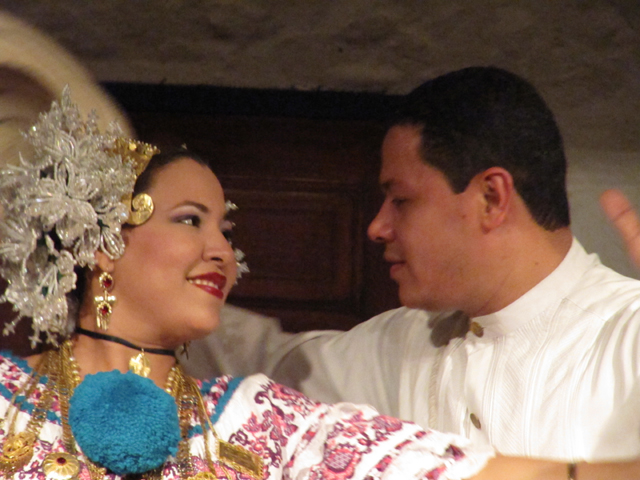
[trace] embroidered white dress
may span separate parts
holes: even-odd
[[[318,403],[289,388],[275,383],[261,374],[245,378],[220,377],[200,385],[206,407],[220,439],[243,447],[260,456],[264,462],[264,479],[325,479],[332,480],[355,479],[409,479],[414,478],[448,480],[468,478],[480,470],[492,454],[489,450],[472,448],[467,440],[453,435],[421,430],[419,426],[381,415],[371,407],[343,403],[334,405]],[[46,479],[41,464],[48,453],[64,451],[58,402],[54,401],[40,432],[33,457],[24,468],[15,473],[14,479]],[[31,371],[24,361],[5,356],[0,358],[1,393],[0,398],[0,415],[4,418],[13,395],[28,378]],[[189,446],[194,472],[209,472],[204,453],[205,443],[201,428],[196,424],[195,419]],[[16,423],[16,433],[24,430],[42,389],[41,385],[23,406]],[[246,480],[250,477],[217,462],[212,451],[215,469],[214,478]],[[174,459],[170,457],[163,467],[163,479],[179,479],[180,473]],[[80,455],[81,467],[78,479],[89,480],[89,472]],[[0,442],[5,438],[7,425],[1,425]],[[107,474],[110,479],[119,478],[113,474]],[[209,444],[214,445],[214,439],[210,435]]]

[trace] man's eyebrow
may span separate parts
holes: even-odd
[[[380,185],[382,192],[387,193],[391,190],[392,187],[394,182],[391,180],[387,180],[389,181],[382,182]]]

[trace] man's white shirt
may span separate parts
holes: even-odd
[[[243,311],[231,309],[231,319],[216,336],[194,347],[198,375],[217,373],[215,363],[226,373],[241,375],[261,371],[280,382],[296,387],[311,397],[330,402],[347,401],[372,404],[383,413],[414,421],[424,427],[461,434],[478,443],[490,443],[499,453],[564,460],[616,460],[640,457],[640,281],[627,278],[602,265],[596,255],[588,255],[576,240],[557,269],[525,295],[497,313],[472,319],[483,327],[482,338],[469,332],[465,338],[455,338],[445,347],[435,347],[430,340],[432,313],[404,308],[382,313],[347,332],[325,331],[293,335],[280,333],[275,322],[255,317],[248,321]],[[439,321],[447,321],[446,314],[439,314]]]

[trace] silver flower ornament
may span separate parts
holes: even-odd
[[[20,156],[20,165],[0,169],[0,205],[2,212],[0,219],[0,273],[9,283],[1,299],[11,302],[19,316],[5,327],[5,333],[12,331],[21,318],[30,317],[33,322],[32,344],[39,342],[41,333],[45,333],[49,342],[56,343],[56,334],[65,335],[72,320],[68,318],[67,294],[75,290],[77,278],[75,267],[92,267],[95,263],[95,251],[101,250],[114,259],[124,254],[124,243],[121,236],[121,225],[127,218],[127,210],[120,200],[132,192],[136,177],[132,163],[112,149],[122,132],[114,123],[104,135],[98,131],[95,114],[84,121],[65,88],[60,102],[54,102],[49,112],[40,115],[37,123],[24,136],[33,148],[33,155]]]

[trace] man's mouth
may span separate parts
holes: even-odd
[[[390,277],[393,278],[395,273],[396,273],[403,267],[404,263],[405,262],[401,262],[397,261],[395,262],[391,262],[390,269]]]
[[[189,278],[188,277],[188,282],[210,294],[222,299],[224,298],[224,288],[226,284],[226,278],[225,276],[215,272],[205,274]]]

